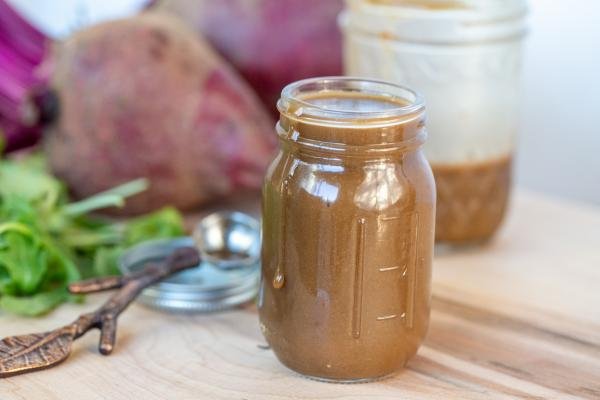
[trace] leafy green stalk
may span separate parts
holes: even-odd
[[[148,187],[148,181],[145,179],[138,179],[122,185],[121,185],[109,190],[99,193],[81,201],[65,205],[62,211],[65,216],[73,217],[78,216],[100,209],[110,207],[123,207],[125,204],[125,199],[139,193],[145,191]]]
[[[183,233],[183,223],[181,215],[174,208],[167,208],[127,221],[109,221],[87,213],[106,207],[123,206],[125,199],[146,189],[149,183],[144,179],[135,180],[77,202],[69,203],[64,184],[46,172],[44,160],[37,154],[17,160],[0,160],[0,309],[25,316],[34,316],[44,314],[63,302],[80,300],[81,296],[71,296],[67,290],[68,284],[84,277],[99,276],[118,273],[117,260],[126,248],[139,242],[153,238],[179,236]]]

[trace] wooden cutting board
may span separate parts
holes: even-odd
[[[355,385],[324,384],[299,377],[279,364],[270,350],[264,348],[254,306],[218,314],[194,316],[174,316],[135,305],[121,317],[116,352],[108,358],[97,353],[98,333],[91,333],[77,342],[70,360],[55,369],[0,380],[0,399],[145,399],[500,399],[507,398],[572,399],[577,398],[600,399],[600,208],[555,200],[534,194],[519,192],[515,197],[512,210],[504,229],[493,243],[483,248],[437,255],[434,264],[433,310],[429,334],[424,345],[406,369],[393,378],[381,382]],[[0,314],[0,336],[44,330],[69,322],[82,311],[95,308],[105,295],[89,296],[85,306],[67,305],[43,319],[25,319]]]

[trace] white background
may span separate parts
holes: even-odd
[[[531,0],[531,32],[527,41],[523,77],[523,93],[522,126],[517,164],[516,177],[518,185],[562,197],[600,204],[600,0]],[[46,30],[56,36],[63,36],[83,23],[126,14],[140,5],[145,0],[105,0],[101,1],[67,0],[10,0]]]
[[[600,0],[532,0],[531,33],[527,41],[523,80],[523,96],[522,125],[517,171],[517,180],[520,185],[537,190],[551,193],[561,196],[600,204]]]

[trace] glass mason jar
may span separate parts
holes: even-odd
[[[441,242],[459,244],[485,241],[495,233],[503,220],[509,198],[512,162],[519,116],[519,72],[521,60],[521,43],[526,31],[526,2],[522,0],[347,0],[347,7],[340,19],[344,35],[345,69],[348,74],[381,79],[413,87],[426,97],[428,112],[427,122],[429,138],[424,150],[434,172],[437,189],[436,239]]]
[[[268,170],[263,191],[263,228],[262,273],[258,304],[261,330],[280,361],[290,368],[306,376],[328,381],[367,381],[388,375],[402,367],[417,350],[427,331],[430,306],[431,265],[434,235],[435,187],[430,168],[421,150],[426,134],[424,122],[424,104],[419,96],[406,88],[382,82],[339,77],[311,79],[297,82],[286,87],[278,104],[281,117],[276,129],[280,140],[280,151]]]

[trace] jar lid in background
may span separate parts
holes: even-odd
[[[260,263],[257,256],[256,263],[235,269],[227,268],[221,268],[211,262],[203,261],[198,267],[180,272],[144,290],[137,299],[143,304],[163,310],[177,312],[211,312],[231,308],[251,300],[257,295],[260,276]],[[182,247],[196,246],[195,241],[189,236],[180,238],[150,241],[138,245],[128,250],[119,260],[119,268],[123,274],[128,274],[143,268],[145,263],[163,260],[176,249]],[[255,239],[260,240],[259,233]]]
[[[348,32],[375,36],[387,39],[405,42],[429,44],[460,44],[515,39],[521,38],[527,31],[528,4],[526,0],[347,0],[347,8],[340,16],[340,27]]]

